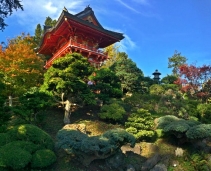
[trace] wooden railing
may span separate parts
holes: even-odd
[[[70,40],[70,46],[72,46],[85,49],[86,50],[101,54],[102,55],[106,55],[108,54],[99,49],[86,45],[76,42],[78,41]]]
[[[79,49],[84,49],[85,51],[94,53],[98,55],[99,54],[105,56],[105,58],[107,57],[107,53],[106,53],[99,49],[93,48],[95,47],[90,47],[90,46],[79,43],[77,41],[71,40],[68,42],[57,51],[53,56],[53,57],[49,59],[46,63],[45,68],[46,68],[50,67],[52,62],[56,59],[60,57],[63,52],[70,47],[75,47]]]
[[[5,106],[12,106],[10,107],[15,106],[16,106],[20,104],[19,102],[19,98],[17,97],[13,98],[12,96],[8,96],[8,98],[5,103]]]

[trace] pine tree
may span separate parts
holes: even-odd
[[[128,92],[129,91],[135,91],[139,89],[140,89],[141,83],[140,85],[141,79],[142,79],[144,75],[141,69],[139,69],[136,65],[128,56],[125,52],[120,52],[118,57],[118,61],[117,61],[111,66],[111,70],[112,70],[117,74],[115,75],[119,78],[121,82],[121,86],[124,93]]]
[[[38,45],[40,44],[43,31],[40,24],[38,24],[35,30],[35,34],[34,38],[37,46]]]
[[[57,21],[55,20],[54,20],[48,16],[49,17],[46,17],[45,23],[44,21],[45,26],[54,26],[55,25]]]
[[[169,62],[168,63],[168,68],[173,68],[172,71],[172,72],[174,76],[178,76],[179,68],[181,65],[186,64],[186,63],[188,59],[185,57],[180,55],[182,54],[176,50],[175,51],[173,56],[168,58]]]

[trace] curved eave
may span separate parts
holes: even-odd
[[[113,31],[107,30],[102,27],[95,26],[95,25],[77,17],[65,11],[63,11],[60,16],[55,26],[46,30],[42,39],[40,46],[38,50],[39,53],[42,52],[43,48],[45,48],[46,43],[49,35],[53,35],[54,32],[65,22],[65,18],[66,18],[71,21],[78,23],[78,24],[89,28],[89,29],[98,31],[98,32],[108,36],[112,39],[111,44],[112,44],[119,41],[123,39],[124,37],[122,33],[115,32]],[[99,47],[102,48],[104,48],[104,46]]]
[[[88,27],[92,28],[104,33],[109,35],[119,40],[122,40],[124,37],[122,33],[120,33],[104,29],[103,27],[96,26],[93,24],[86,21],[71,14],[70,13],[63,11],[64,12],[63,15],[63,16],[69,18],[67,19],[72,19],[72,20],[77,22]],[[60,22],[59,19],[58,22]]]
[[[83,20],[83,18],[85,18],[89,16],[91,16],[93,19],[94,17],[94,19],[99,27],[103,28],[101,24],[99,22],[94,14],[94,11],[89,7],[87,7],[84,11],[77,13],[79,14],[73,15],[76,16],[78,18],[79,18]]]

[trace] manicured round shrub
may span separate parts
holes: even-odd
[[[14,127],[7,132],[10,137],[11,137],[11,141],[15,141],[19,140],[24,141],[29,141],[34,143],[35,144],[40,145],[40,147],[50,149],[52,150],[54,147],[54,143],[52,139],[49,134],[48,134],[41,129],[36,126],[28,124],[23,124],[25,125],[19,125]]]
[[[209,137],[211,137],[211,124],[201,124],[194,126],[189,129],[186,133],[187,138],[192,139],[201,139]]]
[[[0,145],[1,143],[0,150],[0,169],[3,168],[7,169],[11,168],[15,170],[20,169],[27,169],[29,165],[33,162],[34,167],[38,167],[40,168],[48,166],[53,163],[56,159],[56,157],[53,151],[52,150],[54,147],[54,143],[51,137],[45,132],[39,128],[35,126],[27,124],[26,125],[22,125],[16,126],[10,129],[7,133],[1,134],[0,135]],[[42,161],[37,161],[40,159]],[[32,157],[33,154],[33,159]]]
[[[10,142],[10,136],[6,133],[0,133],[0,147]]]
[[[116,129],[112,129],[107,131],[103,134],[102,133],[102,137],[104,137],[108,139],[109,139],[110,143],[115,145],[116,146],[121,146],[125,144],[129,143],[131,147],[134,147],[136,142],[135,137],[130,133],[129,133],[123,129],[119,128],[114,128]]]
[[[39,150],[34,153],[32,157],[31,167],[32,166],[34,168],[43,168],[49,166],[55,162],[56,160],[56,156],[54,152],[48,149],[42,149],[44,150]]]
[[[171,131],[183,133],[187,131],[190,127],[185,120],[177,120],[179,121],[175,121],[170,123],[164,127],[163,131],[165,132],[169,132]]]
[[[118,121],[122,120],[124,116],[126,113],[125,109],[120,105],[117,103],[113,103],[111,104],[102,106],[101,108],[101,112],[99,113],[99,117],[102,119],[109,120]]]
[[[7,148],[2,147],[0,150],[0,166],[9,167],[10,167],[15,170],[17,169],[21,169],[27,166],[31,160],[32,159],[32,155],[27,151],[22,149],[15,146],[10,146],[10,148],[6,147]]]
[[[158,121],[157,125],[158,123],[157,127],[158,129],[162,129],[167,125],[175,121],[181,120],[179,118],[173,115],[165,115],[167,116],[163,116],[159,118],[158,117]]]
[[[25,141],[14,141],[5,145],[0,148],[0,166],[8,167],[12,167],[13,169],[17,169],[24,168],[30,162],[32,157],[31,154],[35,152],[36,150],[40,148],[39,145],[35,145],[34,143]]]
[[[74,130],[68,130],[64,129],[60,130],[57,134],[57,140],[56,147],[64,149],[68,154],[75,154],[80,161],[81,162],[86,166],[88,166],[93,160],[100,159],[104,159],[110,156],[115,154],[116,152],[120,150],[121,146],[125,144],[130,143],[131,147],[135,147],[135,139],[133,135],[125,131],[124,129],[116,128],[117,129],[112,129],[107,131],[103,134],[102,135],[89,137],[87,134],[83,134],[82,132]]]
[[[4,151],[8,151],[13,148],[19,148],[23,150],[28,151],[30,154],[33,153],[40,148],[40,146],[35,144],[31,142],[25,141],[14,141],[12,142],[11,142],[3,146],[2,148]]]
[[[137,140],[144,140],[152,138],[155,134],[154,129],[153,131],[154,124],[154,120],[150,112],[149,114],[148,110],[142,109],[138,109],[136,113],[132,113],[128,118],[127,122],[125,122],[126,131],[134,135]]]

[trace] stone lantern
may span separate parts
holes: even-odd
[[[158,83],[159,83],[160,77],[158,77],[162,74],[156,69],[154,73],[151,74],[155,76],[154,77],[153,80],[157,82]]]

